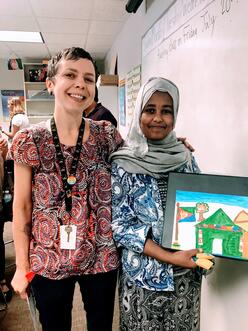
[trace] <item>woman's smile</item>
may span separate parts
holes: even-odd
[[[81,112],[86,108],[93,102],[95,91],[95,70],[93,65],[91,61],[83,58],[76,61],[70,60],[66,61],[61,59],[59,66],[58,71],[55,78],[50,82],[53,92],[55,96],[55,109],[63,109],[67,111],[73,111],[77,110]]]
[[[143,133],[147,139],[154,140],[161,140],[165,138],[173,129],[174,118],[173,111],[173,102],[171,97],[168,93],[156,91],[151,97],[145,105],[141,114],[140,122],[140,126]]]
[[[68,93],[69,97],[73,99],[74,101],[82,103],[81,102],[85,100],[86,100],[86,96],[80,94],[74,93]]]

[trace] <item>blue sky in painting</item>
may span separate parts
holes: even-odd
[[[197,202],[214,203],[227,204],[225,205],[238,206],[244,208],[248,208],[248,196],[240,196],[232,195],[218,194],[210,193],[198,192],[184,191],[180,190],[176,190],[176,201],[179,202]]]

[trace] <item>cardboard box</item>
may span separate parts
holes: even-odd
[[[99,77],[99,85],[102,86],[111,85],[118,86],[118,75],[107,75],[101,74]]]

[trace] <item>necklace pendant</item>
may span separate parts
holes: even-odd
[[[70,175],[67,179],[67,183],[70,185],[74,185],[76,182],[76,177],[72,175]]]

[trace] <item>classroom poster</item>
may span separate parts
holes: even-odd
[[[126,79],[126,127],[130,127],[132,120],[136,100],[141,84],[141,65],[139,65],[135,67],[129,72],[128,73]]]
[[[8,60],[8,70],[22,70],[23,68],[22,60],[19,58],[11,58],[9,59]]]
[[[125,100],[125,79],[124,79],[119,82],[119,124],[123,126],[127,125],[126,124],[126,117]]]
[[[23,105],[23,109],[25,109],[24,91],[22,90],[1,90],[2,109],[3,120],[6,121],[10,120],[9,119],[9,115],[8,102],[11,98],[19,98],[21,101]]]

